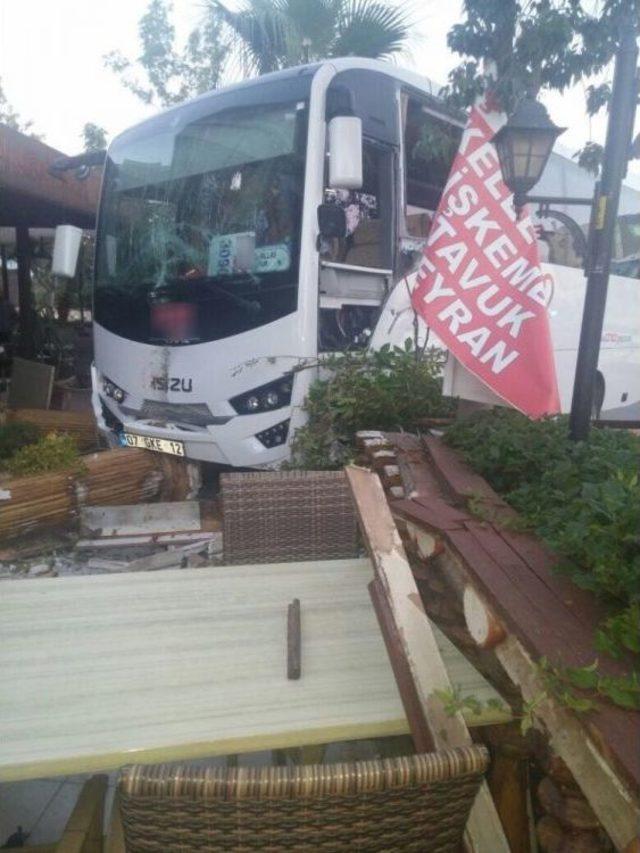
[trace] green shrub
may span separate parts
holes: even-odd
[[[21,448],[27,445],[37,442],[41,434],[39,429],[35,424],[24,422],[14,421],[0,426],[0,463],[11,457]]]
[[[452,402],[442,397],[440,376],[443,363],[443,352],[432,348],[424,352],[416,352],[408,339],[404,349],[386,346],[378,352],[352,351],[330,356],[323,363],[323,371],[327,376],[312,383],[305,407],[309,422],[296,432],[292,443],[293,467],[313,469],[332,469],[340,467],[352,459],[355,452],[355,433],[360,430],[413,430],[424,417],[440,417],[452,414]]]
[[[77,470],[81,467],[81,461],[77,445],[71,437],[65,434],[50,433],[33,444],[27,445],[18,450],[6,464],[7,470],[15,476],[22,476],[32,474],[57,471],[68,469]]]
[[[453,425],[447,432],[446,442],[462,451],[467,460],[522,516],[524,520],[567,561],[562,566],[579,586],[590,589],[603,598],[627,605],[640,597],[640,486],[638,478],[640,463],[640,443],[634,435],[622,430],[593,429],[587,442],[574,442],[569,439],[566,418],[532,421],[512,410],[483,410]]]

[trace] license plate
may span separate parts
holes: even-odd
[[[122,435],[122,442],[125,446],[144,449],[183,457],[185,455],[184,446],[184,442],[159,438],[124,432]]]

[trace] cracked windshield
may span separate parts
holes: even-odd
[[[204,117],[172,132],[150,132],[148,138],[117,142],[110,152],[106,179],[105,205],[99,229],[94,319],[112,332],[140,342],[176,345],[221,339],[263,325],[294,311],[297,303],[297,263],[304,168],[305,102],[227,111]]]

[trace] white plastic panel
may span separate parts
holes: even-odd
[[[329,184],[331,188],[358,189],[362,187],[363,177],[362,134],[362,124],[361,119],[353,116],[336,116],[329,122]]]
[[[72,279],[75,275],[83,231],[82,229],[72,225],[60,225],[56,227],[52,263],[52,274]]]

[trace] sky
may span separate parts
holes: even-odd
[[[156,108],[145,105],[123,87],[117,76],[104,66],[103,56],[114,49],[134,58],[138,52],[137,24],[149,0],[0,0],[0,79],[7,99],[23,120],[33,120],[33,130],[42,135],[47,143],[67,154],[77,153],[82,149],[81,132],[84,122],[93,122],[106,128],[111,137],[155,112]],[[446,46],[446,35],[452,24],[461,19],[461,0],[416,0],[413,16],[415,23],[409,48],[396,62],[441,83],[459,60]],[[584,89],[582,85],[561,94],[547,94],[542,98],[555,122],[567,128],[555,149],[570,156],[589,139],[604,142],[605,113],[590,122],[584,110]],[[179,36],[184,38],[202,17],[206,0],[174,0],[174,20]],[[640,160],[630,164],[628,182],[640,188]]]

